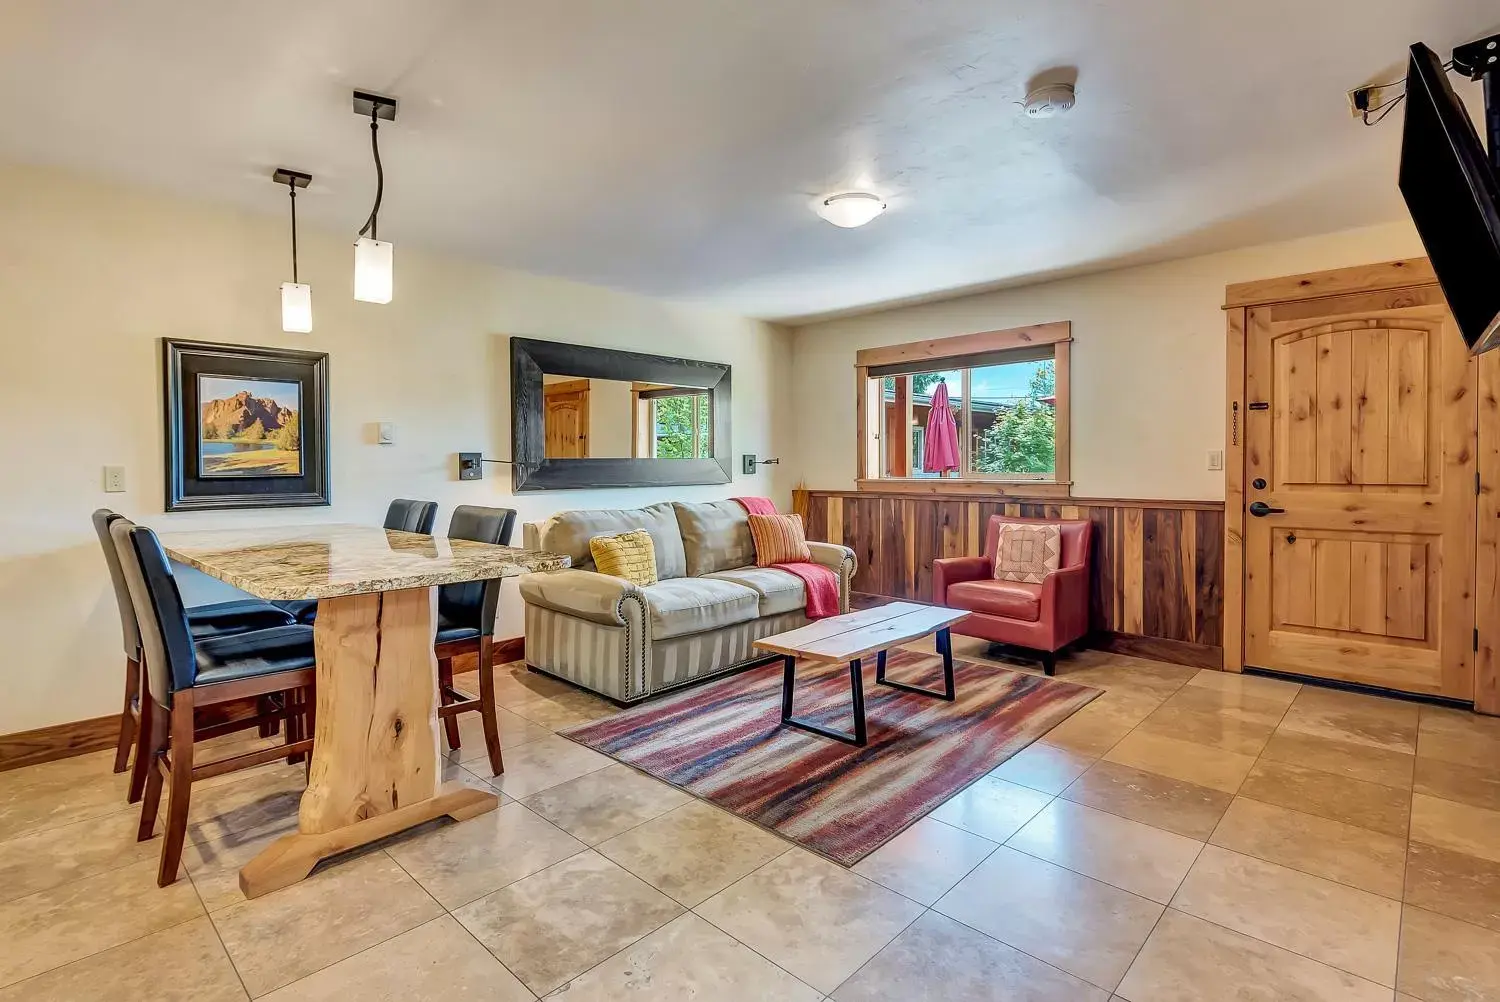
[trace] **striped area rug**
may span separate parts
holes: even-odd
[[[779,725],[781,665],[756,669],[561,732],[566,736],[709,801],[845,866],[852,865],[1087,704],[1101,690],[986,665],[955,661],[957,699],[953,704],[875,684],[873,657],[864,670],[869,744],[861,749]],[[852,730],[847,666],[798,664],[794,715],[839,730]],[[936,654],[901,650],[890,652],[887,677],[931,688],[942,688],[941,660]]]

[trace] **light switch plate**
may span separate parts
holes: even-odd
[[[118,493],[125,492],[125,466],[105,466],[103,473],[103,488],[106,493]]]
[[[745,475],[754,475],[757,470],[757,457],[753,454],[742,454],[742,473]]]
[[[377,444],[388,445],[395,443],[395,425],[391,422],[379,422],[377,429]]]
[[[482,453],[458,453],[459,480],[478,480],[483,478]]]
[[[1224,469],[1224,455],[1222,450],[1212,450],[1208,452],[1208,469],[1212,471],[1218,471]]]

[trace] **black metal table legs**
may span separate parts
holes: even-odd
[[[949,630],[946,628],[936,631],[936,647],[943,658],[944,676],[944,688],[942,692],[886,679],[886,651],[878,652],[876,679],[877,683],[901,690],[943,699],[950,702],[956,699],[951,639]]]
[[[823,727],[806,720],[797,719],[792,716],[793,696],[795,681],[795,657],[785,656],[784,664],[781,722],[786,725],[849,744],[862,747],[867,744],[866,716],[860,658],[849,662],[849,673],[853,708],[854,730],[853,735]]]

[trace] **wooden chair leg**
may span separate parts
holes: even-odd
[[[136,705],[140,690],[140,665],[136,659],[127,658],[125,667],[126,675],[125,693],[113,770],[116,774],[123,772],[128,768],[131,749],[137,738]]]
[[[494,776],[502,776],[504,769],[498,724],[493,676],[493,654],[491,638],[483,637],[480,642],[479,664],[480,710],[489,762]]]
[[[286,712],[285,725],[286,743],[290,745],[303,739],[305,735],[305,719],[303,715],[305,708],[305,694],[302,689],[288,691],[283,697]],[[288,756],[286,760],[287,764],[298,764],[304,760],[305,754],[297,753]]]
[[[135,721],[136,741],[137,746],[126,801],[133,804],[141,801],[149,776],[155,772],[155,758],[165,737],[164,733],[157,735],[152,722],[154,717],[161,714],[153,714],[153,701],[149,694],[139,693],[139,719]],[[155,814],[154,809],[152,813],[153,823]]]
[[[442,658],[438,660],[439,676],[439,688],[441,704],[446,706],[455,700],[448,693],[453,684],[452,658]],[[461,747],[460,729],[456,717],[449,717],[443,721],[447,744],[449,748],[455,750]]]
[[[176,881],[185,839],[192,781],[194,732],[193,696],[190,689],[175,692],[171,718],[171,734],[169,748],[171,767],[167,820],[158,873],[158,885],[164,887]]]
[[[138,832],[138,841],[148,841],[153,835],[163,787],[163,775],[159,763],[161,755],[168,747],[170,714],[147,694],[142,693],[141,739],[137,751],[137,772],[143,779],[143,798]]]
[[[274,719],[262,722],[259,726],[259,736],[263,738],[273,737],[278,733],[279,725]],[[259,697],[257,708],[258,712],[263,714],[268,713],[277,708],[274,696],[268,696]]]

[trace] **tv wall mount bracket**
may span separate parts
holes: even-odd
[[[1500,172],[1500,33],[1455,48],[1452,53],[1453,70],[1473,80],[1483,80],[1485,110],[1484,115],[1490,161]]]

